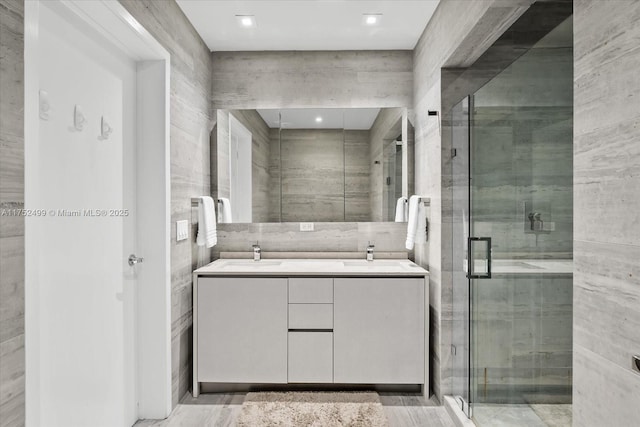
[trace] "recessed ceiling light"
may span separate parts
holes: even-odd
[[[363,14],[363,24],[368,26],[372,26],[377,25],[381,22],[382,14]]]
[[[317,123],[321,123],[323,120],[323,118],[319,116],[318,117],[317,116],[315,120]]]
[[[236,19],[237,19],[239,25],[244,28],[252,28],[257,26],[256,23],[255,16],[251,15],[236,15]]]

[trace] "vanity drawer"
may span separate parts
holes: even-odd
[[[333,304],[288,304],[288,329],[333,329]]]
[[[288,332],[288,383],[333,383],[333,332]]]
[[[288,283],[289,303],[309,303],[322,304],[324,303],[333,304],[333,278],[290,278]]]

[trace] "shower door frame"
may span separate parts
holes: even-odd
[[[473,95],[467,95],[453,106],[450,112],[452,119],[452,133],[456,122],[453,118],[455,108],[467,101],[467,110],[465,140],[462,148],[465,153],[457,153],[457,148],[453,148],[451,170],[452,178],[452,207],[455,219],[456,198],[453,194],[456,188],[455,174],[456,170],[454,163],[457,159],[464,158],[458,154],[466,155],[468,159],[467,165],[459,169],[465,173],[464,181],[466,186],[465,206],[462,210],[467,212],[466,219],[461,219],[465,245],[460,254],[455,253],[456,249],[455,242],[452,242],[452,291],[453,309],[455,313],[455,292],[457,283],[455,277],[456,270],[453,266],[458,258],[463,260],[465,278],[464,282],[467,294],[465,309],[467,316],[466,323],[462,322],[465,328],[463,335],[463,340],[466,345],[466,354],[461,354],[468,359],[463,362],[466,378],[466,394],[456,394],[458,390],[452,389],[455,400],[463,412],[471,420],[473,416],[472,393],[473,364],[471,354],[473,315],[473,309],[472,280],[469,276],[470,260],[469,253],[472,230],[471,210],[472,202],[471,180],[472,166],[472,138],[471,113],[473,106]],[[452,347],[453,357],[457,357],[459,353],[455,342],[452,338]],[[451,147],[454,147],[455,139],[452,134]],[[452,228],[452,240],[457,237]],[[456,225],[454,220],[452,226]]]

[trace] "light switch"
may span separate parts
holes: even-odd
[[[180,241],[185,240],[188,238],[188,234],[189,222],[186,220],[176,221],[177,228],[176,226],[177,232],[177,241]]]

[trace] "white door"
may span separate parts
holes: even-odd
[[[229,143],[230,161],[230,200],[233,222],[240,223],[252,223],[252,133],[234,117],[230,114],[230,139]]]
[[[39,241],[33,265],[37,265],[39,333],[39,424],[45,426],[110,426],[130,426],[137,421],[135,378],[135,321],[136,269],[127,265],[127,255],[136,253],[135,224],[136,64],[87,28],[80,28],[41,3],[39,32],[39,80],[41,93],[49,104],[49,118],[40,118],[37,169],[26,172],[38,175],[34,189],[38,207],[47,212],[31,227]],[[102,133],[102,123],[107,122],[110,132]]]

